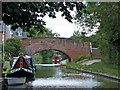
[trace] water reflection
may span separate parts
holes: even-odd
[[[66,74],[65,76],[64,71],[63,73],[60,67],[39,67],[38,71],[36,72],[41,72],[41,74],[37,74],[36,76],[36,80],[32,82],[32,86],[35,87],[54,87],[58,88],[62,87],[77,88],[92,88],[98,86],[102,85],[101,84],[101,83],[96,81],[96,80],[90,78],[89,76],[89,79],[87,75],[86,77],[81,74],[73,74],[75,75],[71,74]]]
[[[30,81],[22,86],[8,86],[8,90],[13,90],[15,88],[27,88],[25,89],[31,88],[31,90],[37,88],[90,88],[95,90],[95,88],[118,88],[118,84],[120,84],[120,82],[114,80],[108,79],[103,77],[90,74],[84,73],[77,73],[76,75],[76,72],[72,71],[62,67],[49,67],[37,66],[36,77],[37,78],[33,81]],[[65,73],[68,72],[70,73]],[[64,69],[66,70],[63,70]]]
[[[74,88],[92,88],[96,86],[100,86],[98,85],[102,84],[94,80],[90,79],[89,79],[85,81],[78,79],[64,78],[46,78],[48,79],[40,78],[42,79],[38,79],[32,83],[33,87],[42,87],[40,86],[45,87],[51,87],[51,86],[59,88],[57,87],[68,87],[71,88],[69,87]]]
[[[56,73],[56,69],[53,68],[55,67],[45,67],[37,66],[36,75],[35,77],[38,78],[43,78],[54,77],[52,76]]]

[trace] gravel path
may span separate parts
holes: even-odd
[[[81,63],[81,65],[87,65],[87,66],[92,64],[96,62],[101,62],[101,60],[99,59],[94,59],[96,60],[92,60]]]
[[[81,65],[87,65],[87,66],[92,64],[96,62],[101,62],[101,60],[99,59],[94,59],[96,60],[92,60],[81,63]],[[66,64],[66,60],[62,61],[59,63],[63,65]]]

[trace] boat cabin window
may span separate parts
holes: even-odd
[[[33,65],[32,58],[25,58],[25,60],[28,66],[32,68],[33,68]]]

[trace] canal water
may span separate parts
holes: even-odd
[[[60,89],[71,90],[69,89],[74,90],[78,90],[84,88],[92,90],[95,90],[99,88],[105,88],[109,89],[112,88],[116,88],[117,90],[118,86],[119,88],[120,82],[116,81],[117,80],[110,79],[100,76],[84,73],[73,71],[70,70],[65,68],[66,67],[62,67],[56,66],[58,67],[52,66],[42,66],[38,65],[36,66],[37,68],[36,73],[35,78],[36,76],[35,80],[31,81],[29,81],[25,84],[24,85],[10,86],[6,86],[6,90],[14,90],[12,89],[16,90],[16,88],[21,88],[26,90],[31,89],[29,90],[41,89],[39,88],[44,89],[52,90],[51,89],[53,88]]]

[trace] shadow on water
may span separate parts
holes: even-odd
[[[56,72],[57,71],[53,68],[55,67],[44,67],[46,66],[43,67],[37,66],[36,74],[35,77],[38,78],[44,78],[53,77],[53,76]]]
[[[8,90],[16,90],[16,88],[18,88],[24,90],[30,89],[31,90],[35,90],[39,88],[42,90],[46,89],[49,90],[53,90],[54,87],[55,89],[59,90],[79,90],[84,88],[89,90],[96,90],[98,88],[118,88],[118,84],[120,84],[120,82],[114,80],[108,79],[103,77],[90,74],[77,72],[76,71],[72,71],[63,67],[49,67],[37,66],[36,77],[34,81],[30,81],[23,85],[13,86],[9,86],[5,89]]]

